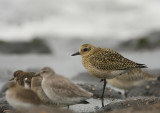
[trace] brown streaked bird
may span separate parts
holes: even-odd
[[[33,72],[25,72],[21,70],[18,70],[14,72],[13,77],[11,80],[15,80],[18,84],[24,87],[29,88],[31,87],[31,80],[33,75],[35,75],[35,73]],[[25,84],[24,85],[24,83],[25,83]]]
[[[54,107],[57,105],[51,101],[47,96],[43,90],[41,86],[42,78],[43,77],[39,76],[37,77],[33,77],[31,81],[31,88],[39,97],[44,104],[48,106]]]
[[[73,56],[77,55],[81,55],[82,57],[82,63],[83,65],[87,70],[90,74],[96,77],[102,79],[100,80],[104,81],[103,89],[102,94],[102,107],[104,107],[104,93],[106,85],[106,79],[111,79],[124,73],[130,71],[130,69],[137,68],[145,68],[147,67],[143,64],[140,64],[132,61],[124,57],[115,51],[110,49],[102,48],[94,46],[90,44],[85,44],[80,47],[79,52],[77,52],[71,55]]]
[[[159,77],[150,74],[146,72],[142,71],[142,69],[136,68],[134,69],[133,69],[130,71],[125,73],[120,76],[118,76],[112,79],[106,79],[109,84],[117,88],[118,88],[122,89],[127,90],[133,87],[138,86],[139,86],[146,83],[148,81],[153,80],[157,80],[158,78]]]
[[[57,74],[49,67],[45,67],[38,73],[34,76],[39,76],[39,75],[43,77],[42,84],[41,82],[42,88],[47,96],[50,100],[58,105],[64,105],[69,107],[69,105],[79,104],[84,103],[82,104],[86,104],[89,103],[85,100],[90,98],[94,95],[93,94],[89,92],[77,85],[73,83],[73,82],[66,78],[62,76]]]
[[[19,84],[19,85],[24,86],[24,82],[23,77],[25,72],[21,70],[18,70],[13,73],[13,78],[9,81],[14,80]]]
[[[14,108],[18,110],[22,109],[26,109],[37,106],[42,104],[41,100],[39,98],[35,92],[30,89],[27,89],[19,85],[15,82],[9,82],[8,85],[8,90],[6,92],[6,99],[10,105]]]

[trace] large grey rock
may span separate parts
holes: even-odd
[[[160,81],[149,81],[145,84],[137,87],[135,87],[131,89],[126,92],[126,96],[130,97],[137,96],[155,96],[160,97]]]
[[[132,98],[129,98],[125,100],[123,100],[119,102],[111,103],[105,106],[105,107],[98,110],[97,109],[97,113],[101,113],[110,111],[116,109],[120,109],[132,107],[137,106],[152,105],[158,103],[160,103],[160,98],[158,97],[136,97]]]
[[[149,50],[160,48],[160,31],[155,31],[157,32],[153,32],[149,34],[144,35],[144,36],[138,38],[125,41],[118,46],[117,48],[120,48],[122,50],[146,50],[151,49]]]
[[[29,42],[8,42],[0,41],[0,52],[3,53],[7,53],[11,54],[12,53],[17,54],[32,53],[41,53],[45,54],[43,53],[47,54],[52,52],[51,51],[47,44],[44,40],[37,38],[34,39]]]

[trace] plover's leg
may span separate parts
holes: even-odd
[[[102,98],[102,107],[104,107],[104,93],[107,82],[106,79],[103,79],[104,82],[102,95],[101,100]]]

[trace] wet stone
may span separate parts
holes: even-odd
[[[2,97],[0,97],[0,113],[6,113],[3,111],[8,110],[12,110],[12,108],[8,103],[5,97],[5,96],[4,92]]]
[[[127,97],[140,96],[154,96],[159,97],[160,95],[160,89],[159,91],[160,87],[160,81],[149,81],[145,84],[137,87],[135,87],[127,91],[126,94]]]
[[[106,105],[105,107],[98,110],[96,111],[99,113],[106,112],[116,109],[121,109],[125,108],[138,106],[151,105],[158,103],[160,104],[160,98],[158,97],[131,97],[133,98],[129,98],[125,100],[123,100],[119,102],[111,103]]]
[[[0,104],[0,113],[5,113],[6,109],[8,111],[9,110],[13,110],[13,108],[8,104]]]

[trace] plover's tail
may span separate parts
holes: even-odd
[[[137,64],[136,68],[149,68],[144,64],[135,63]]]

